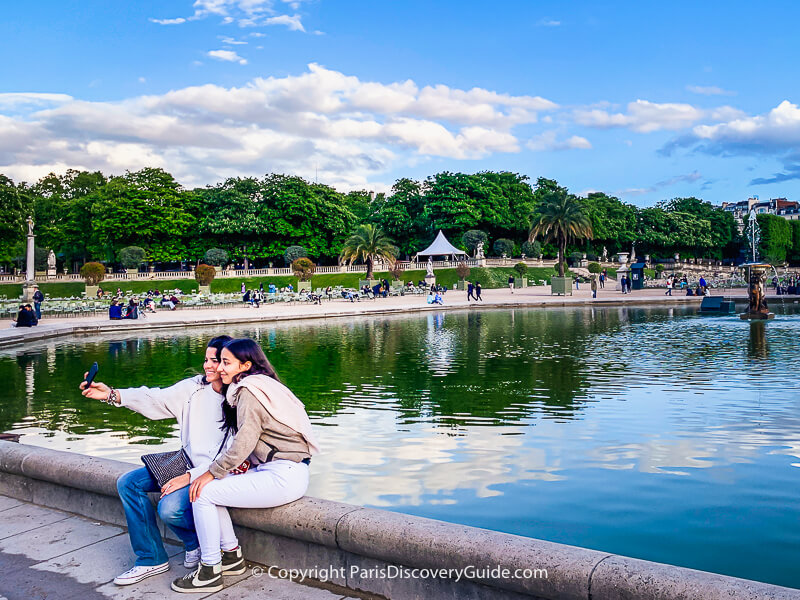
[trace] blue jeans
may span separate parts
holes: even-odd
[[[148,492],[159,492],[160,488],[145,467],[127,473],[118,479],[117,487],[124,509],[132,548],[137,557],[135,566],[152,566],[166,563],[168,559],[155,518],[156,512],[148,496]],[[157,505],[158,515],[183,543],[187,552],[200,547],[195,528],[191,504],[189,500],[189,485],[162,498]]]
[[[41,320],[41,302],[34,302],[34,308],[37,320]]]

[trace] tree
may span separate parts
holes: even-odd
[[[505,238],[501,238],[494,241],[493,248],[494,252],[497,256],[501,256],[505,254],[507,256],[512,256],[514,249],[514,245],[513,241]]]
[[[143,248],[136,246],[129,246],[124,248],[117,253],[117,259],[125,269],[137,269],[145,259],[145,252]]]
[[[294,275],[301,281],[309,281],[316,269],[316,265],[308,258],[303,257],[295,260],[291,263]]]
[[[391,239],[387,237],[381,229],[371,224],[364,224],[357,227],[353,234],[344,242],[339,259],[351,263],[356,260],[363,260],[367,266],[367,279],[371,279],[373,275],[374,259],[380,257],[393,264],[398,250],[393,244]]]
[[[403,178],[396,181],[388,197],[379,196],[376,200],[373,213],[369,221],[382,229],[386,235],[396,241],[399,252],[405,255],[410,255],[424,247],[424,242],[429,236],[429,227],[424,212],[424,201],[421,184],[411,179]]]
[[[579,199],[583,212],[589,219],[593,234],[592,238],[596,243],[595,248],[605,246],[612,255],[622,251],[629,250],[633,242],[637,241],[637,207],[621,202],[618,198],[597,192],[588,194],[586,198]]]
[[[676,198],[657,206],[669,212],[686,214],[709,223],[710,243],[704,247],[697,247],[697,252],[703,256],[720,259],[724,257],[734,257],[738,255],[739,247],[739,234],[733,214],[694,197]]]
[[[307,250],[301,246],[293,245],[285,249],[284,254],[284,259],[287,265],[291,265],[297,260],[301,258],[306,258],[308,254]]]
[[[599,263],[595,262],[590,262],[588,265],[588,270],[590,273],[597,274],[601,273],[602,269],[601,265]],[[663,265],[657,265],[662,267],[662,271],[663,269]]]
[[[780,216],[767,214],[760,214],[756,216],[758,224],[760,228],[761,242],[759,246],[761,257],[771,264],[780,264],[786,261],[787,253],[791,251],[792,245],[792,228],[788,221]]]
[[[521,277],[524,277],[528,270],[528,266],[523,262],[518,262],[513,268],[516,273]]]
[[[195,269],[195,280],[202,286],[209,286],[216,276],[216,270],[213,266],[205,264],[200,264]]]
[[[542,253],[542,246],[540,242],[535,240],[534,242],[526,241],[522,244],[522,251],[526,256],[535,257],[539,257]]]
[[[87,285],[92,286],[97,285],[104,279],[106,271],[105,266],[97,262],[89,262],[84,264],[80,270],[80,274],[84,279]]]
[[[8,177],[0,174],[0,262],[10,262],[23,250],[25,235],[25,200],[24,192],[17,187]]]
[[[532,215],[532,224],[529,236],[529,242],[538,236],[542,236],[547,241],[554,239],[558,246],[558,265],[559,277],[564,277],[565,270],[564,259],[567,245],[569,241],[592,237],[592,229],[589,219],[582,211],[579,201],[564,189],[559,189],[547,193],[542,199],[542,203],[537,207],[537,211]]]
[[[470,276],[471,270],[469,266],[464,262],[460,262],[456,268],[456,272],[460,280],[464,280]]]
[[[465,249],[469,253],[474,253],[479,242],[487,243],[488,239],[488,235],[486,232],[479,230],[469,230],[462,235],[462,243]]]
[[[228,263],[229,257],[228,253],[224,250],[219,248],[211,248],[205,252],[204,259],[207,264],[220,267]]]

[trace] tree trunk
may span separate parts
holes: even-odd
[[[560,233],[559,238],[559,277],[565,277],[565,271],[564,264],[566,248],[566,236]]]
[[[366,279],[372,279],[373,275],[373,261],[372,256],[368,257],[366,262],[367,266],[367,272]]]

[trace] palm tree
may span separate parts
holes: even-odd
[[[374,259],[380,257],[385,259],[390,263],[394,262],[398,250],[393,244],[391,239],[385,235],[382,229],[371,224],[362,224],[357,227],[353,233],[345,242],[340,254],[340,261],[351,263],[357,260],[363,260],[367,266],[367,279],[372,279]]]
[[[555,239],[558,246],[558,265],[559,277],[564,277],[564,258],[567,244],[573,241],[586,238],[591,239],[593,235],[591,224],[588,217],[584,214],[575,196],[568,194],[566,190],[558,190],[548,193],[532,216],[532,224],[529,236],[531,242],[538,236],[543,236],[545,242]]]

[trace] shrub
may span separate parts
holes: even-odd
[[[209,286],[216,276],[216,270],[213,266],[205,264],[199,264],[195,270],[195,280],[202,286]]]
[[[292,262],[292,268],[295,276],[301,281],[309,281],[316,269],[316,265],[309,259],[304,257],[300,257]]]
[[[136,246],[131,246],[121,249],[117,254],[117,259],[125,269],[137,269],[143,261],[144,262],[146,254],[143,248]]]
[[[596,262],[592,262],[588,264],[588,272],[596,274],[601,273],[602,269],[601,265]]]
[[[301,246],[294,245],[286,248],[284,252],[284,260],[287,265],[292,265],[297,259],[302,258],[307,258],[308,254],[307,250]]]
[[[655,268],[656,272],[660,273],[664,271],[665,270],[665,266],[663,264],[659,263],[660,264],[657,264]]]
[[[537,240],[531,242],[527,241],[522,244],[522,252],[527,256],[533,257],[537,257],[542,254],[542,247],[541,243]]]
[[[471,271],[470,267],[464,262],[460,262],[456,268],[456,272],[458,276],[461,280],[465,280],[470,275]]]
[[[513,268],[516,273],[521,277],[524,277],[528,270],[528,266],[523,262],[518,262]]]
[[[84,279],[87,285],[93,286],[98,284],[103,281],[106,273],[106,269],[105,266],[97,262],[88,262],[83,265],[80,270],[80,274]]]
[[[204,254],[204,260],[206,264],[220,267],[228,263],[229,257],[228,252],[219,248],[211,248]]]
[[[395,281],[400,280],[405,270],[403,266],[398,262],[400,261],[396,261],[389,270],[389,272],[392,276]]]
[[[494,252],[497,256],[501,256],[505,254],[510,257],[513,253],[514,248],[514,244],[511,240],[504,238],[500,238],[494,242],[493,247]]]
[[[468,253],[474,253],[477,244],[482,241],[485,245],[488,239],[488,235],[486,232],[479,230],[469,230],[462,235],[462,242],[465,248]]]

